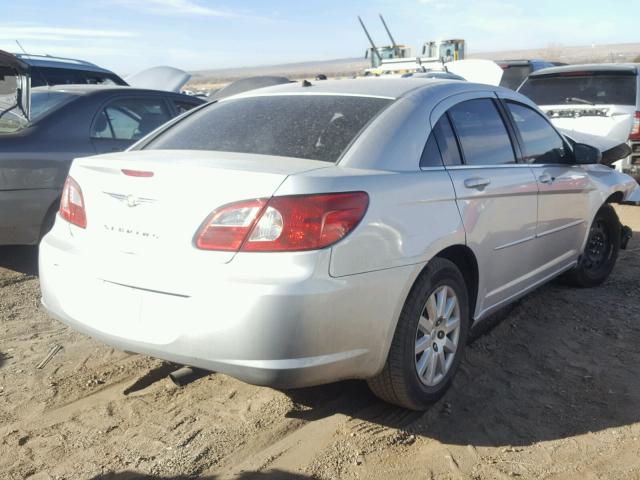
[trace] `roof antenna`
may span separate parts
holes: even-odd
[[[16,39],[15,41],[18,46],[23,52],[26,55],[28,55],[26,51],[18,40]]]
[[[302,87],[311,87],[312,85],[312,83],[305,79],[302,83]]]
[[[37,71],[44,83],[44,85],[50,86],[49,83],[43,73],[39,68],[34,65],[30,67]],[[15,42],[25,55],[29,55],[18,40],[16,38]]]

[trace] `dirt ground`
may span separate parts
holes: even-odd
[[[240,479],[410,479],[640,479],[640,207],[618,207],[621,218],[637,235],[621,257],[611,278],[601,288],[580,290],[551,283],[520,301],[499,323],[472,343],[451,390],[425,414],[390,407],[371,396],[363,382],[356,381],[286,392],[247,385],[221,374],[212,374],[179,389],[165,376],[176,367],[150,358],[115,351],[50,319],[40,307],[34,248],[0,248],[0,479],[175,479],[179,478]],[[42,370],[36,368],[54,344],[64,347]]]

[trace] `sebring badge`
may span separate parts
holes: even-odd
[[[132,194],[126,195],[117,193],[103,192],[113,198],[124,203],[127,207],[132,208],[142,204],[151,203],[157,201],[154,199],[138,197]]]

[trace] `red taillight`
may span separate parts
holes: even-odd
[[[342,239],[355,228],[362,219],[367,209],[369,198],[365,192],[336,193],[274,197],[269,200],[253,200],[234,203],[222,207],[214,211],[207,219],[196,235],[196,246],[201,249],[213,250],[267,252],[313,250],[327,247]]]
[[[87,222],[83,196],[81,188],[73,178],[68,176],[64,185],[60,204],[59,213],[61,217],[70,223],[82,228],[86,228]]]
[[[631,131],[629,136],[629,140],[636,141],[640,141],[640,112],[635,112],[635,116],[634,117]]]

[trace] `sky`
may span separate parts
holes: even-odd
[[[383,14],[396,41],[413,47],[414,54],[418,54],[424,41],[442,38],[465,38],[468,51],[479,52],[610,43],[640,42],[637,25],[640,14],[640,0],[296,0],[55,0],[0,0],[4,10],[0,24],[0,49],[18,52],[17,39],[28,53],[71,57],[91,61],[122,74],[128,74],[156,65],[170,65],[188,70],[196,70],[311,61],[363,56],[368,44],[356,17],[360,14],[377,44],[387,44],[388,40],[377,14]]]

